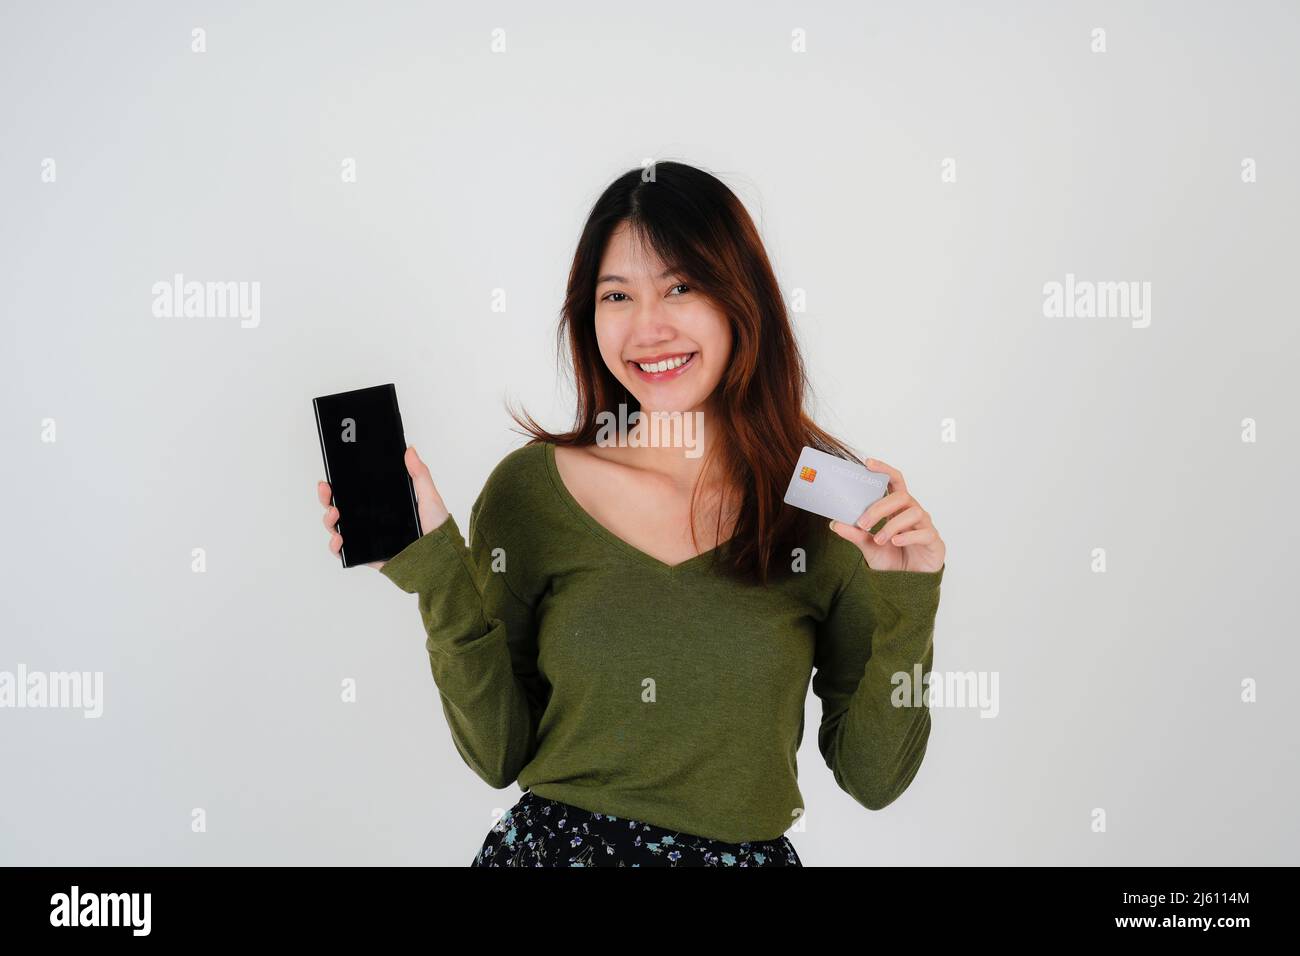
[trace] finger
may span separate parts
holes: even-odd
[[[895,491],[872,503],[863,513],[856,523],[859,528],[870,529],[882,519],[901,510],[915,501],[907,491]]]
[[[405,463],[413,484],[418,502],[430,502],[437,493],[428,467],[421,460],[414,446],[409,446],[405,455]]]
[[[860,548],[867,544],[872,543],[870,534],[865,530],[850,524],[833,520],[829,523],[831,530],[846,540],[856,545]]]
[[[926,527],[898,533],[890,539],[890,543],[898,547],[931,543],[938,540],[938,531],[933,527]]]
[[[331,506],[324,512],[322,520],[326,529],[333,531],[338,523],[339,516],[339,512],[337,508]]]
[[[332,500],[332,491],[329,484],[324,481],[318,481],[318,501],[323,505],[330,505]]]
[[[335,533],[330,536],[329,546],[330,550],[337,556],[340,552],[343,542],[342,535]]]
[[[897,469],[880,460],[872,458],[868,458],[863,460],[868,470],[884,473],[890,476],[890,491],[907,491],[906,483],[901,472]]]
[[[914,506],[900,513],[889,521],[875,534],[874,539],[879,545],[890,541],[893,536],[905,530],[910,530],[919,525],[924,514],[923,510],[918,506]]]

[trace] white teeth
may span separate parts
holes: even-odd
[[[685,356],[679,356],[656,363],[647,364],[643,363],[637,363],[642,370],[648,373],[660,372],[679,367],[685,363],[690,357],[690,354]]]

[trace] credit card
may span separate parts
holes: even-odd
[[[851,461],[805,446],[795,467],[784,502],[798,508],[848,524],[854,524],[870,504],[887,494],[889,475],[871,471],[863,464]]]

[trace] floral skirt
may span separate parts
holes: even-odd
[[[491,829],[470,866],[475,867],[527,867],[614,866],[634,867],[715,866],[803,866],[792,843],[784,836],[774,841],[727,843],[700,836],[669,830],[645,822],[588,811],[525,791],[517,803]]]

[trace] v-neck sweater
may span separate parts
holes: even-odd
[[[838,786],[868,810],[884,809],[908,788],[923,761],[932,724],[926,694],[916,681],[932,668],[934,627],[943,573],[871,569],[858,548],[818,521],[814,538],[790,556],[797,571],[767,586],[739,582],[715,566],[720,547],[673,566],[660,561],[612,533],[579,504],[560,477],[553,444],[538,442],[515,449],[494,468],[470,512],[468,543],[452,515],[386,563],[381,572],[404,591],[417,594],[431,670],[454,743],[465,763],[493,789],[511,785],[588,810],[730,843],[776,840],[805,813],[796,771],[809,683],[821,702],[818,747]]]

